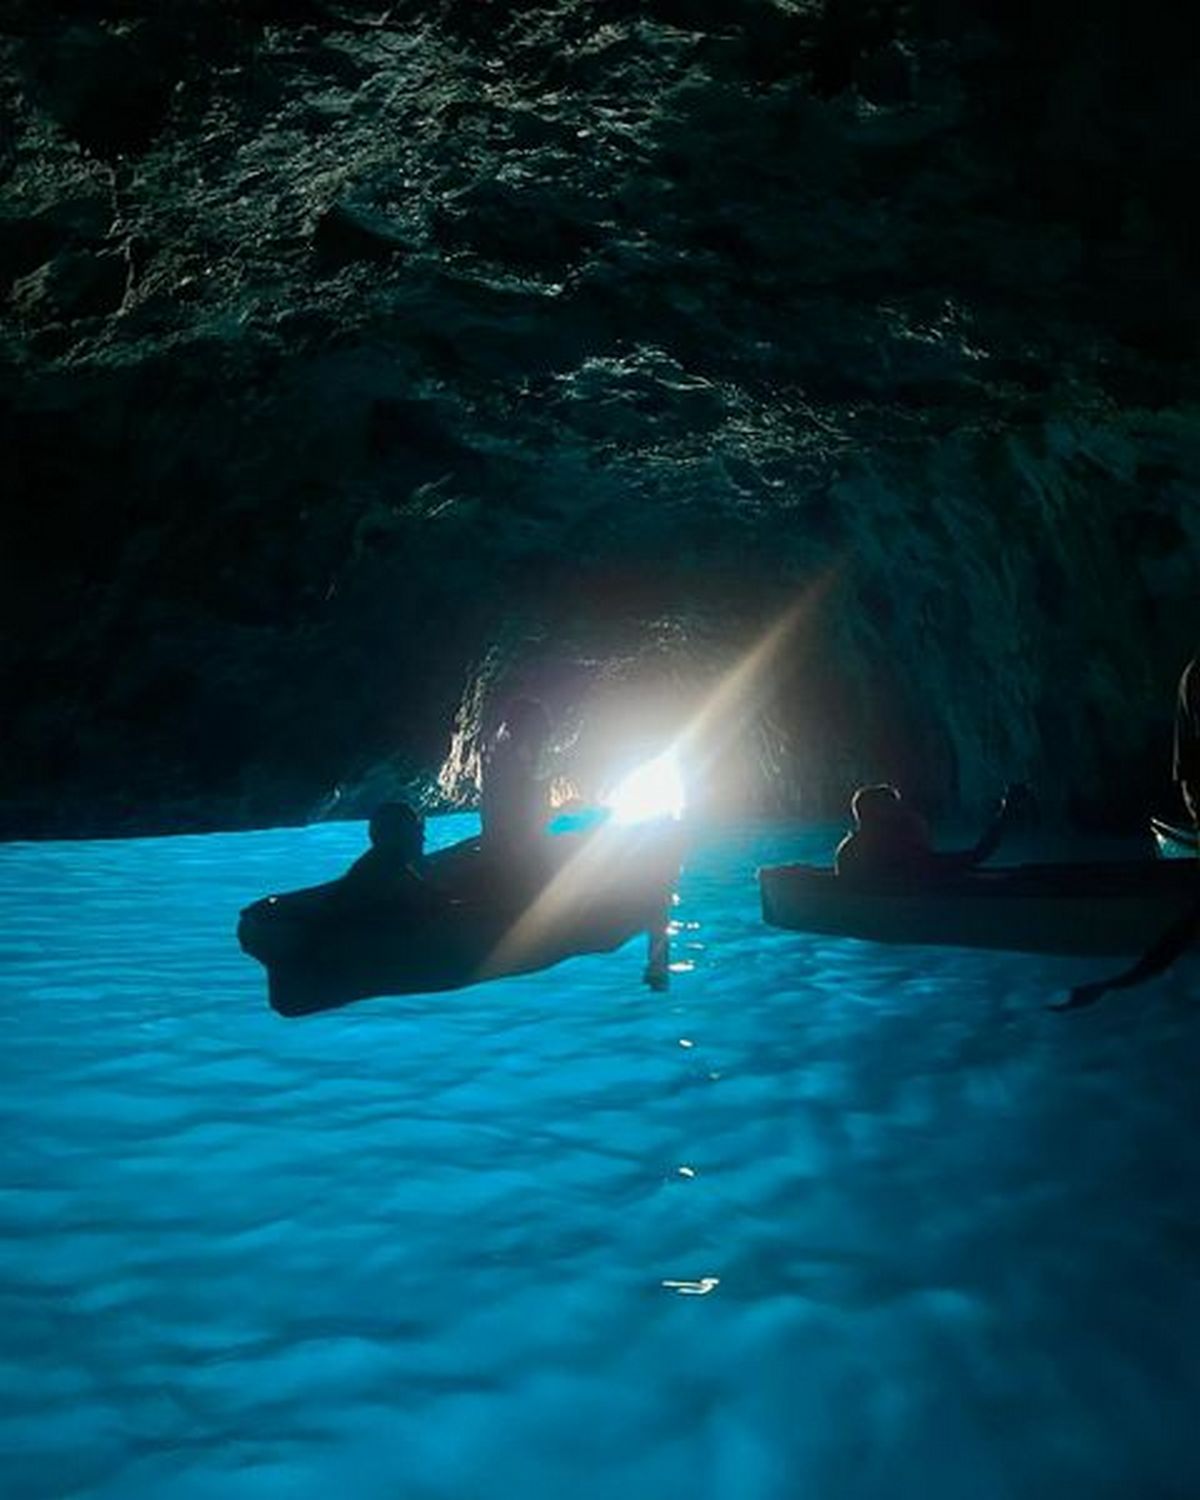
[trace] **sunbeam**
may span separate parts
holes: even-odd
[[[582,837],[580,847],[546,883],[480,968],[481,977],[519,967],[522,953],[534,949],[548,930],[567,921],[574,910],[583,911],[605,887],[620,888],[632,861],[636,858],[639,879],[646,879],[646,861],[657,862],[663,899],[647,909],[647,927],[652,946],[663,943],[668,907],[684,848],[683,814],[689,775],[712,762],[769,695],[771,674],[785,645],[813,613],[829,588],[833,574],[827,573],[803,593],[717,683],[712,692],[670,746],[619,784],[610,801],[614,816],[594,833]]]

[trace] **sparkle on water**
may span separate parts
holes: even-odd
[[[1200,1479],[1194,1431],[1200,1373],[1199,1026],[1191,970],[1075,1017],[1044,1011],[1080,966],[1027,958],[874,947],[768,931],[757,922],[755,861],[829,850],[830,838],[751,829],[705,842],[683,880],[670,993],[640,988],[641,947],[438,998],[379,1000],[294,1023],[266,1009],[262,972],[233,943],[237,909],[253,896],[329,876],[362,847],[360,825],[232,836],[0,847],[0,1118],[0,1432],[6,1497],[424,1500],[738,1500],[1192,1496]],[[433,822],[432,843],[463,836],[465,820]]]

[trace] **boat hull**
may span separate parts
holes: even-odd
[[[846,881],[827,869],[798,865],[764,868],[759,874],[764,922],[785,929],[885,943],[964,947],[987,950],[1086,956],[1133,956],[1142,953],[1200,901],[1200,878],[1193,866],[1145,861],[1096,865],[1041,865],[979,871],[931,886],[891,884],[868,887]]]
[[[241,912],[237,936],[243,949],[267,968],[269,1004],[281,1015],[296,1016],[333,1009],[370,997],[455,990],[485,980],[544,969],[576,955],[614,951],[640,933],[663,932],[683,850],[677,831],[604,830],[586,837],[566,835],[547,840],[537,872],[490,867],[477,841],[466,841],[428,859],[429,879],[452,897],[443,909],[417,914],[348,905],[339,881],[259,900]]]
[[[1196,830],[1177,826],[1153,817],[1150,822],[1157,853],[1160,858],[1170,860],[1195,860],[1200,853],[1200,837]]]

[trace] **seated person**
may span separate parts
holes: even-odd
[[[1025,804],[1029,796],[1024,786],[1007,788],[987,828],[972,849],[939,853],[932,848],[928,825],[920,815],[904,803],[898,790],[887,783],[859,788],[852,797],[851,812],[856,827],[838,844],[834,860],[836,873],[856,878],[914,877],[924,879],[963,873],[988,858],[998,845],[1014,811]]]
[[[544,707],[534,699],[518,698],[509,703],[498,729],[483,758],[480,787],[481,801],[482,837],[485,850],[506,854],[529,852],[543,833],[549,813],[547,782],[541,777],[539,763],[550,737],[550,719]]]
[[[932,853],[929,829],[924,819],[902,801],[899,791],[889,783],[858,787],[853,795],[850,806],[854,827],[836,847],[834,862],[837,874],[868,877],[906,874],[924,870]]]
[[[358,904],[395,906],[407,910],[430,911],[444,908],[447,899],[420,873],[424,834],[424,820],[407,803],[387,802],[377,807],[369,822],[370,848],[355,861],[338,882],[338,894]]]

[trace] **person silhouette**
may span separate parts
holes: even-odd
[[[533,698],[517,697],[507,704],[497,730],[483,756],[480,789],[483,849],[500,854],[523,854],[534,848],[545,827],[549,811],[547,783],[540,774],[540,761],[551,734],[550,718],[544,706]]]
[[[369,823],[370,848],[358,857],[338,882],[338,895],[360,907],[385,906],[399,911],[431,911],[443,907],[447,900],[419,871],[424,839],[424,821],[412,807],[403,802],[385,802],[375,809]]]
[[[1015,816],[1025,811],[1033,802],[1026,786],[1015,784],[1006,788],[980,838],[968,849],[939,852],[932,847],[929,828],[924,818],[904,802],[897,788],[887,783],[858,787],[850,802],[854,828],[838,844],[833,861],[838,875],[849,878],[913,878],[925,880],[965,873],[991,857]]]
[[[1193,824],[1200,828],[1200,650],[1185,665],[1179,681],[1176,699],[1173,745],[1173,779],[1179,787],[1181,796]]]

